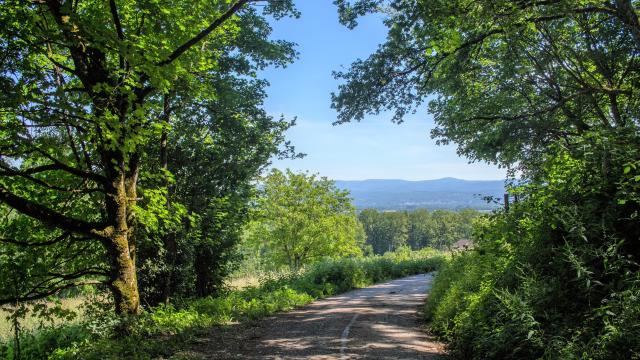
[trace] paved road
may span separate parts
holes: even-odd
[[[211,335],[195,344],[193,349],[185,354],[195,358],[216,359],[438,359],[443,353],[443,346],[421,331],[418,312],[424,301],[432,280],[432,274],[423,274],[396,280],[317,301],[299,309],[267,318],[251,326],[233,326],[212,331]]]

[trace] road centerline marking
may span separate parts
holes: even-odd
[[[356,313],[352,318],[348,324],[344,329],[341,335],[341,344],[340,353],[342,357],[344,357],[347,344],[350,330],[351,326],[355,323],[360,314]]]

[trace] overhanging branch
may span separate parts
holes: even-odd
[[[92,280],[88,280],[90,281],[75,282],[56,287],[47,291],[39,293],[21,296],[5,298],[0,298],[0,305],[14,304],[17,302],[25,302],[43,299],[56,294],[63,290],[76,287],[87,285],[99,285],[103,284],[103,282]]]
[[[71,235],[69,232],[64,232],[64,233],[51,240],[45,241],[35,241],[31,242],[5,238],[0,237],[0,243],[6,243],[26,247],[49,246],[60,242],[64,240]]]
[[[26,215],[41,221],[51,226],[67,232],[77,233],[87,235],[98,239],[103,240],[105,236],[105,226],[101,224],[88,222],[61,214],[47,207],[11,193],[4,186],[0,185],[0,202],[4,203],[22,213]]]
[[[115,0],[110,0],[109,3],[111,13],[115,28],[119,39],[122,40],[124,39],[124,34],[116,6]]]
[[[97,182],[104,185],[107,181],[106,177],[96,173],[84,171],[80,169],[70,166],[64,163],[50,155],[45,151],[39,149],[35,149],[42,155],[50,160],[54,163],[53,165],[57,166],[57,170],[62,170],[74,175],[85,179],[89,179]]]
[[[41,179],[30,176],[33,174],[37,174],[43,172],[61,169],[55,164],[50,164],[22,170],[16,170],[4,165],[0,161],[0,169],[4,169],[4,171],[0,171],[0,176],[5,176],[10,177],[17,176],[22,177],[34,183],[49,189],[57,191],[74,193],[85,194],[97,192],[104,192],[104,190],[99,188],[87,188],[81,189],[80,186],[85,183],[85,178],[77,188],[68,188],[52,185]]]

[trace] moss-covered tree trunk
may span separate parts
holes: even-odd
[[[131,249],[126,234],[121,233],[114,235],[111,251],[111,265],[112,277],[109,284],[114,298],[116,312],[120,314],[139,314],[140,310],[140,304],[136,272],[135,258],[131,253]]]
[[[136,189],[137,181],[137,163],[133,161],[128,164],[132,170],[126,171],[124,166],[113,172],[115,178],[112,182],[111,192],[107,197],[108,218],[112,225],[112,231],[108,233],[107,247],[109,255],[109,261],[111,277],[108,284],[112,291],[115,304],[115,309],[118,314],[140,314],[140,299],[137,280],[134,232],[132,211],[136,201],[137,193]]]

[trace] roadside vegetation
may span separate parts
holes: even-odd
[[[453,352],[461,358],[493,358],[632,359],[640,356],[640,275],[636,256],[637,234],[636,204],[628,206],[629,194],[623,188],[638,187],[632,168],[625,165],[628,155],[638,150],[629,148],[620,158],[611,158],[615,170],[604,180],[600,173],[590,171],[597,163],[597,158],[580,161],[557,160],[549,164],[548,183],[542,186],[528,185],[513,190],[525,196],[523,200],[511,205],[509,211],[495,214],[477,223],[474,250],[457,255],[438,275],[426,308],[426,315],[435,331],[447,339]],[[592,192],[583,191],[587,183]]]
[[[231,326],[240,322],[249,322],[282,311],[306,304],[316,299],[340,293],[390,279],[437,270],[444,262],[444,256],[435,250],[428,249],[413,251],[406,249],[380,256],[326,260],[306,266],[297,272],[286,272],[261,278],[259,285],[246,287],[242,289],[225,291],[217,296],[186,300],[145,310],[140,316],[125,319],[115,316],[105,308],[97,309],[94,302],[92,311],[86,311],[82,320],[74,324],[47,326],[41,329],[22,333],[20,340],[22,357],[26,359],[117,359],[121,358],[144,359],[160,356],[171,356],[190,340],[214,326]],[[0,359],[14,359],[15,342],[8,338],[0,347]],[[127,337],[118,336],[123,326],[127,329]]]

